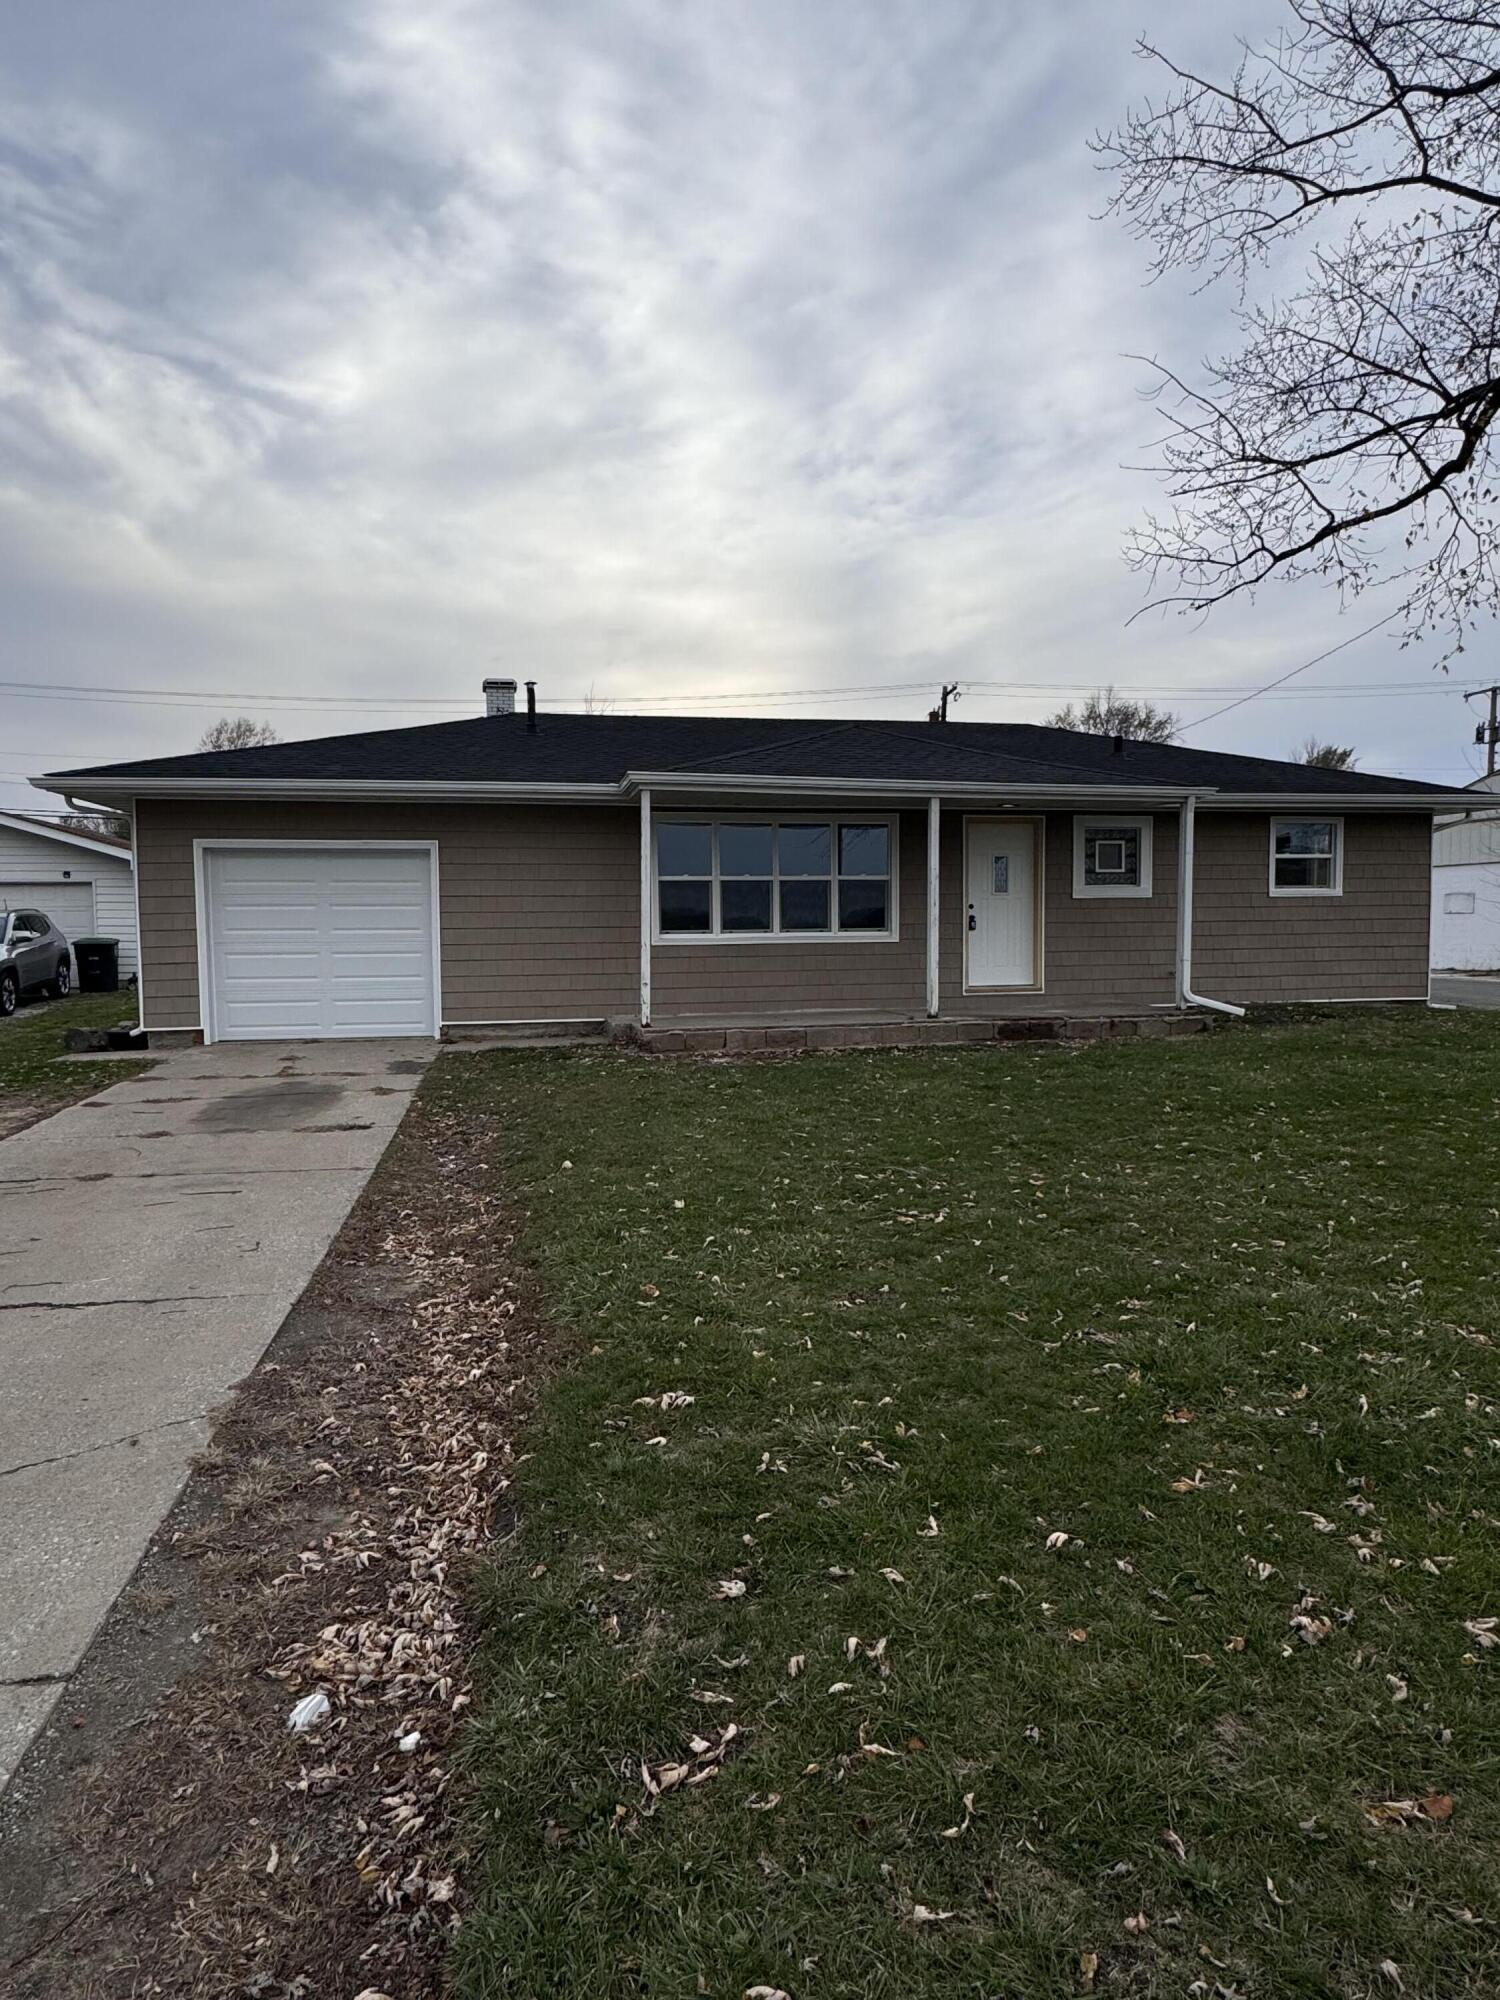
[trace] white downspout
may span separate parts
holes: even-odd
[[[939,929],[941,880],[940,871],[940,798],[932,795],[928,802],[927,831],[926,972],[926,1011],[929,1018],[937,1019],[940,1009]]]
[[[652,991],[652,938],[654,915],[653,873],[652,796],[650,788],[642,788],[640,795],[640,975],[639,998],[640,1024],[643,1028],[651,1025]]]
[[[1182,801],[1179,818],[1177,940],[1177,991],[1179,1006],[1198,1007],[1242,1018],[1247,1010],[1240,1006],[1198,994],[1192,988],[1193,907],[1196,796],[1190,794]]]

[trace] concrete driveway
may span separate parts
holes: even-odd
[[[209,1413],[254,1366],[305,1286],[387,1145],[435,1051],[430,1042],[248,1043],[172,1053],[154,1068],[0,1142],[0,1787],[46,1719],[210,1434]]]
[[[1431,999],[1440,1003],[1484,1009],[1500,1009],[1500,976],[1479,974],[1433,973],[1430,986]]]

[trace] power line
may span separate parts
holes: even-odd
[[[454,720],[477,713],[477,704],[466,697],[438,698],[333,696],[208,692],[0,681],[0,694],[23,700],[84,701],[97,705],[159,706],[191,708],[232,707],[238,710],[386,714],[440,710],[455,711]],[[927,691],[928,681],[835,688],[743,692],[639,698],[620,696],[620,714],[719,709],[755,705],[788,707],[902,697]],[[1185,726],[1194,727],[1243,702],[1263,696],[1377,628],[1370,627],[1272,682],[1253,687],[1232,684],[1201,688],[1159,684],[1115,683],[1117,692],[1183,701],[1212,700],[1234,693],[1236,701]],[[1455,685],[1419,681],[1321,684],[1304,687],[1285,700],[1354,695],[1389,698],[1463,692]],[[1023,695],[1062,697],[1091,693],[1094,683],[1074,683],[965,680],[963,691],[981,702]],[[563,696],[548,703],[553,710],[586,708],[590,698]]]
[[[1284,684],[1314,666],[1353,645],[1391,622],[1403,607],[1398,606],[1374,623],[1250,693],[1184,725],[1183,729],[1196,729],[1236,709]]]

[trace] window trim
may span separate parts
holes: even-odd
[[[1150,900],[1154,895],[1153,881],[1154,816],[1146,814],[1092,812],[1073,816],[1073,898],[1078,899],[1129,900]],[[1088,829],[1126,827],[1137,831],[1140,844],[1140,882],[1133,884],[1090,884],[1085,881],[1085,842]]]
[[[1299,814],[1271,815],[1269,823],[1268,846],[1268,889],[1271,897],[1297,899],[1340,897],[1343,892],[1345,825],[1343,815],[1307,812]],[[1279,885],[1276,878],[1276,841],[1279,828],[1311,824],[1328,825],[1333,828],[1332,882],[1330,887]]]
[[[809,945],[888,944],[900,940],[899,892],[901,823],[899,815],[877,812],[786,812],[774,810],[737,812],[677,810],[652,814],[651,858],[652,946],[666,948],[732,945]],[[779,842],[774,845],[771,881],[773,929],[765,931],[722,931],[719,926],[718,828],[724,824],[783,825],[827,825],[833,830],[829,877],[788,876],[788,880],[828,880],[830,887],[830,912],[835,924],[828,930],[779,930]],[[661,926],[659,844],[660,827],[671,824],[708,825],[711,830],[711,928],[705,931],[664,933]],[[888,884],[888,927],[878,930],[837,928],[839,827],[878,825],[887,829],[889,875],[850,879],[885,880]],[[683,876],[666,879],[697,880],[704,878]]]

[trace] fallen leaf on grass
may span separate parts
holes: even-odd
[[[1187,1852],[1181,1837],[1170,1828],[1163,1831],[1160,1837],[1162,1844],[1168,1847],[1178,1861],[1186,1866],[1187,1861]]]
[[[972,1821],[976,1794],[970,1792],[963,1795],[963,1816],[961,1822],[942,1830],[941,1837],[945,1839],[956,1839],[966,1832]]]
[[[1464,1630],[1485,1650],[1500,1646],[1500,1634],[1496,1628],[1500,1624],[1500,1620],[1492,1616],[1464,1621]]]
[[[743,1580],[737,1579],[724,1579],[719,1581],[714,1592],[715,1597],[722,1600],[730,1600],[737,1599],[745,1595],[747,1587]]]
[[[696,1786],[717,1777],[730,1745],[741,1733],[737,1725],[731,1722],[726,1724],[715,1740],[695,1736],[688,1741],[693,1761],[678,1761],[663,1763],[653,1767],[643,1758],[640,1765],[641,1782],[651,1800],[684,1786]]]
[[[920,1903],[913,1903],[910,1912],[910,1920],[914,1925],[945,1922],[957,1918],[958,1912],[951,1910],[934,1910]]]
[[[892,1567],[885,1567],[879,1572],[882,1577],[894,1585],[904,1585],[906,1580],[903,1574],[898,1570]]]
[[[1394,1984],[1398,1991],[1405,1991],[1403,1979],[1399,1968],[1393,1960],[1388,1958],[1381,1961],[1378,1968],[1385,1977]]]
[[[1059,1550],[1067,1546],[1071,1538],[1066,1531],[1055,1531],[1046,1537],[1045,1547],[1049,1551]]]
[[[1087,1642],[1089,1635],[1087,1628],[1077,1627],[1070,1630],[1068,1636],[1072,1642],[1080,1644]]]
[[[1099,1964],[1098,1953],[1087,1951],[1080,1954],[1079,1969],[1081,1990],[1087,1993],[1093,1993]]]
[[[773,1810],[781,1801],[781,1794],[774,1792],[763,1797],[753,1796],[746,1801],[747,1810],[762,1812]]]
[[[1236,1634],[1229,1637],[1224,1643],[1224,1650],[1231,1652],[1242,1653],[1246,1650],[1246,1636]]]
[[[1130,1935],[1137,1936],[1145,1934],[1150,1928],[1150,1920],[1144,1912],[1139,1912],[1124,1919],[1124,1928]]]
[[[745,1989],[743,2000],[790,2000],[790,1996],[783,1989],[762,1984]]]
[[[805,1654],[795,1654],[788,1659],[787,1672],[789,1677],[796,1678],[801,1674],[805,1666]]]
[[[934,1514],[929,1514],[927,1524],[917,1531],[920,1537],[933,1538],[941,1535],[941,1530]],[[1489,1621],[1492,1625],[1495,1621]]]

